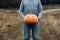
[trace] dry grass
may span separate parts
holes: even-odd
[[[0,9],[0,40],[23,40],[23,31],[22,27],[23,29],[22,24],[22,20],[19,15],[17,11],[18,10],[8,10],[4,9],[6,10]],[[47,12],[43,13],[43,16],[40,23],[40,27],[39,30],[40,28],[39,35],[39,40],[60,40],[60,10],[56,11],[50,12]],[[31,35],[31,37],[32,37],[32,36]]]

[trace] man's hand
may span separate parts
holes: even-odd
[[[25,21],[25,18],[23,18],[23,21]]]

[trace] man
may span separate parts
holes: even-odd
[[[40,0],[22,0],[20,6],[19,10],[19,14],[21,17],[23,21],[24,33],[24,40],[30,40],[30,27],[32,30],[32,34],[33,40],[38,40],[38,35],[39,25],[39,21],[42,17],[42,5]],[[32,13],[36,15],[37,15],[38,19],[38,21],[36,23],[32,24],[28,24],[24,22],[24,16],[28,14],[28,13]]]

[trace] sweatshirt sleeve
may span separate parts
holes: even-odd
[[[40,0],[39,0],[38,7],[38,13],[39,11],[38,17],[39,21],[42,17],[42,5]]]
[[[24,9],[23,0],[22,0],[20,6],[19,10],[19,14],[23,20],[24,16],[23,13]]]

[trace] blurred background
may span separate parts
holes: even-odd
[[[21,0],[0,0],[0,40],[23,40],[24,38],[23,28],[22,24],[22,20],[20,16],[19,15],[18,10],[20,6]],[[60,40],[60,0],[41,0],[41,2],[43,6],[43,16],[40,22],[39,35],[39,40]],[[32,40],[32,34],[30,34],[30,39]],[[31,33],[31,32],[30,31],[30,33]]]
[[[21,2],[21,0],[0,0],[0,8],[19,8],[19,6]],[[43,5],[47,5],[52,4],[52,5],[56,4],[60,4],[60,0],[41,0],[41,1]]]

